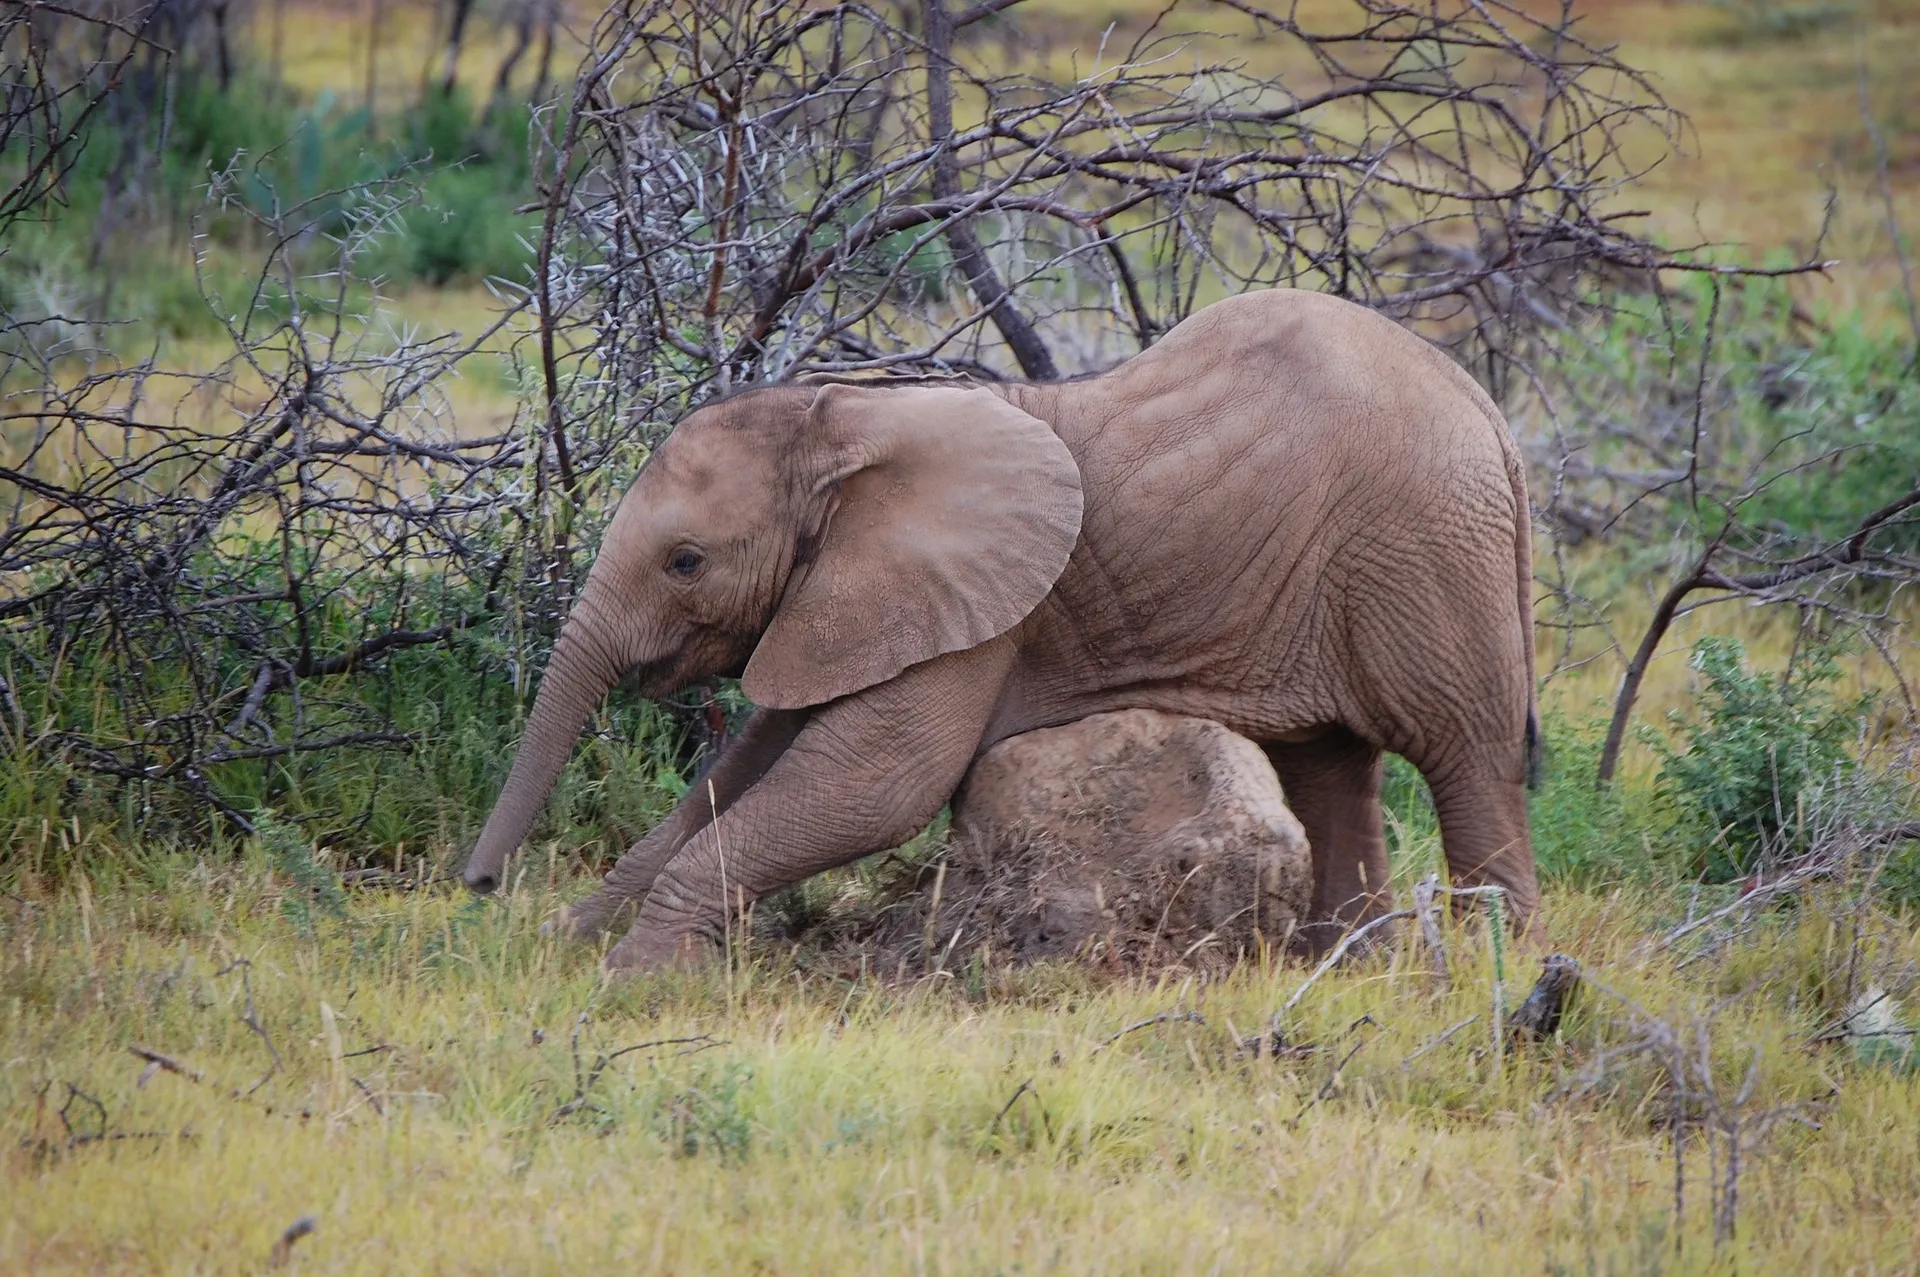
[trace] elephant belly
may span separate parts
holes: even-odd
[[[1212,720],[1254,740],[1304,742],[1341,719],[1340,698],[1318,674],[1323,665],[1317,654],[1251,641],[1248,635],[1178,633],[1152,627],[1116,634],[1081,625],[1061,624],[1058,603],[1051,599],[1028,625],[1018,658],[981,747],[1029,730],[1072,722],[1093,714],[1128,709],[1145,709]]]

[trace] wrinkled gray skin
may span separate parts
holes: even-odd
[[[1071,383],[979,387],[803,385],[752,390],[699,410],[680,423],[627,492],[556,647],[510,775],[464,872],[469,887],[491,890],[545,802],[591,710],[623,674],[656,697],[718,672],[740,672],[757,709],[703,783],[616,864],[597,893],[562,917],[562,929],[584,938],[633,919],[608,964],[647,967],[699,952],[741,902],[909,839],[950,799],[976,755],[1009,735],[1134,706],[1213,719],[1264,745],[1312,845],[1315,921],[1296,941],[1315,949],[1390,907],[1381,807],[1382,750],[1409,758],[1432,787],[1452,881],[1503,885],[1522,928],[1538,901],[1523,795],[1533,728],[1529,518],[1523,473],[1502,417],[1470,377],[1423,341],[1365,309],[1312,293],[1270,290],[1210,305],[1115,371]]]

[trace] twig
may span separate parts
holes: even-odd
[[[1324,975],[1333,968],[1354,944],[1380,927],[1397,920],[1412,916],[1414,910],[1396,910],[1380,916],[1345,934],[1337,945],[1302,983],[1276,1013],[1273,1019],[1276,1024],[1299,1003],[1309,989]]]
[[[572,1035],[573,1059],[576,1087],[574,1096],[554,1109],[546,1121],[550,1125],[594,1105],[589,1094],[608,1067],[617,1059],[636,1052],[671,1046],[687,1046],[691,1050],[675,1053],[685,1054],[727,1045],[728,1041],[716,1039],[707,1034],[647,1041],[597,1055],[594,1064],[583,1074],[578,1046],[579,1033],[587,1018],[583,1012]]]
[[[243,1093],[236,1093],[242,1098],[250,1097],[282,1069],[282,1061],[276,1046],[257,1015],[250,983],[251,961],[241,956],[216,973],[216,979],[237,969],[241,972],[245,1002],[242,1022],[264,1042],[271,1056],[271,1067]]]
[[[1344,1069],[1364,1046],[1375,1039],[1371,1036],[1355,1042],[1336,1064],[1316,1093],[1306,1102],[1289,1123],[1288,1131],[1295,1131],[1308,1111],[1331,1094],[1338,1084]],[[1380,1027],[1371,1015],[1366,1015],[1349,1027],[1348,1036],[1363,1025],[1371,1025],[1377,1031]]]
[[[1408,1056],[1401,1064],[1404,1072],[1411,1064],[1447,1042],[1461,1031],[1478,1021],[1480,1015],[1476,1013],[1450,1026],[1424,1044]]]
[[[104,1138],[109,1125],[107,1112],[104,1105],[100,1100],[76,1087],[71,1083],[66,1083],[67,1096],[57,1114],[68,1137],[69,1146],[89,1140]],[[94,1111],[99,1123],[99,1129],[89,1135],[80,1135],[75,1132],[68,1114],[76,1102],[81,1102]]]
[[[317,1230],[317,1217],[307,1214],[301,1216],[283,1230],[271,1249],[267,1262],[269,1269],[278,1269],[286,1264],[296,1243]]]
[[[356,1076],[350,1076],[350,1080],[355,1087],[361,1091],[375,1111],[378,1116],[385,1117],[384,1108],[375,1092],[361,1079]]]
[[[1091,1049],[1089,1055],[1095,1054],[1135,1031],[1171,1022],[1185,1022],[1196,1023],[1204,1026],[1206,1022],[1203,1016],[1195,1011],[1174,1012],[1170,1011],[1160,1013],[1133,1023],[1112,1034]]]
[[[176,1136],[156,1131],[111,1131],[106,1108],[100,1100],[69,1083],[65,1083],[68,1096],[56,1113],[67,1135],[65,1147],[70,1150],[91,1144],[127,1140],[155,1140],[171,1138],[192,1139],[191,1132],[183,1128]],[[92,1110],[99,1124],[97,1129],[89,1132],[76,1132],[69,1114],[77,1103],[83,1104]],[[39,1147],[46,1148],[44,1142]]]
[[[996,1114],[982,1140],[981,1147],[985,1146],[997,1132],[1002,1121],[1006,1118],[1023,1095],[1030,1095],[1040,1112],[1044,1129],[1049,1141],[1054,1139],[1050,1116],[1030,1077],[1018,1086]]]
[[[142,1070],[136,1085],[143,1088],[156,1071],[163,1070],[187,1078],[196,1083],[203,1081],[203,1073],[173,1058],[138,1044],[128,1046],[131,1054],[147,1062],[147,1066]]]

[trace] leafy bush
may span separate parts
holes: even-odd
[[[1738,506],[1738,544],[1758,539],[1811,552],[1851,533],[1864,515],[1904,492],[1920,472],[1920,379],[1911,375],[1912,343],[1902,329],[1873,326],[1856,313],[1813,322],[1784,283],[1754,283],[1723,291],[1716,311],[1709,281],[1676,288],[1660,300],[1616,294],[1599,301],[1600,312],[1553,368],[1570,407],[1564,411],[1594,427],[1578,443],[1590,457],[1589,477],[1573,480],[1555,509],[1578,516],[1562,530],[1578,541],[1618,522],[1608,561],[1593,566],[1601,592],[1632,582],[1673,555],[1667,534],[1684,531],[1697,540],[1722,530],[1728,506]],[[1673,459],[1698,449],[1700,500],[1693,484],[1672,482]],[[1706,360],[1703,411],[1696,420],[1686,382]],[[1920,529],[1889,530],[1895,545],[1920,549]],[[1686,321],[1669,325],[1663,305]]]
[[[65,184],[63,206],[50,207],[44,223],[23,225],[16,253],[0,252],[0,312],[31,319],[45,312],[140,319],[169,337],[217,333],[218,322],[205,306],[178,231],[192,217],[210,243],[251,250],[260,231],[242,208],[297,210],[303,246],[325,256],[329,239],[349,234],[367,212],[359,204],[369,183],[421,188],[385,249],[360,263],[362,276],[439,284],[492,276],[523,280],[531,258],[522,239],[532,219],[513,212],[531,200],[524,111],[482,127],[467,96],[431,91],[407,111],[376,120],[324,93],[302,102],[259,81],[241,79],[223,91],[208,77],[185,77],[174,97],[168,122],[105,113],[90,126],[86,145]],[[209,176],[232,169],[234,203],[204,207]],[[106,334],[144,347],[152,336],[142,325],[124,325]],[[57,276],[62,307],[46,305],[35,294]],[[0,171],[17,157],[0,149]]]
[[[754,1074],[750,1068],[734,1060],[716,1068],[698,1071],[688,1086],[662,1095],[652,1114],[652,1130],[679,1157],[693,1157],[705,1152],[727,1159],[743,1158],[749,1150],[753,1128],[742,1100]]]
[[[1805,850],[1804,800],[1825,784],[1850,774],[1855,764],[1847,746],[1857,739],[1871,696],[1841,701],[1833,686],[1839,671],[1833,646],[1818,646],[1780,676],[1749,670],[1739,641],[1718,636],[1703,639],[1693,647],[1692,668],[1704,679],[1696,713],[1669,715],[1678,744],[1648,733],[1647,740],[1660,758],[1659,790],[1693,815],[1706,841],[1691,867],[1708,882],[1727,882],[1754,871],[1765,857]]]
[[[335,918],[344,917],[347,912],[345,892],[335,874],[317,858],[316,850],[307,836],[298,826],[285,823],[269,810],[260,810],[254,818],[256,837],[271,869],[289,885],[282,901],[282,912],[303,931],[311,935],[315,928],[316,913]]]
[[[456,279],[495,276],[521,280],[532,262],[528,242],[532,218],[513,211],[522,202],[499,189],[493,174],[483,169],[464,168],[440,171],[427,181],[421,202],[408,210],[403,222],[404,232],[395,240],[396,253],[387,259],[398,273],[440,286]]]
[[[1675,868],[1670,850],[1671,803],[1643,788],[1620,782],[1601,789],[1594,782],[1606,726],[1600,719],[1573,720],[1555,714],[1543,723],[1543,735],[1551,744],[1542,783],[1530,799],[1530,825],[1538,872],[1542,878],[1593,886],[1671,877]]]

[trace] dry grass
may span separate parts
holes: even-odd
[[[369,15],[377,7],[380,13],[379,37],[373,61],[376,108],[384,112],[414,100],[423,84],[438,83],[443,70],[446,6],[438,3],[398,3],[394,0],[274,0],[281,8],[282,77],[291,88],[309,95],[328,93],[353,106],[364,105],[368,73]],[[461,50],[456,77],[479,100],[484,100],[513,44],[512,22],[518,6],[477,6]],[[561,2],[562,11],[574,10],[576,16],[556,32],[553,75],[568,82],[583,46],[572,32],[583,31],[588,8]],[[253,17],[250,36],[263,69],[271,67],[275,4],[262,4]],[[514,84],[523,88],[532,84],[540,51],[538,34],[516,69]]]
[[[1910,73],[1913,47],[1920,43],[1920,7],[1898,0],[1574,0],[1590,38],[1617,45],[1625,61],[1648,72],[1670,103],[1690,117],[1682,149],[1622,192],[1620,207],[1647,210],[1656,235],[1668,244],[1723,243],[1746,261],[1811,252],[1830,190],[1839,198],[1826,254],[1843,262],[1827,280],[1807,282],[1803,299],[1818,307],[1860,311],[1889,322],[1905,318],[1898,298],[1900,279],[1877,175],[1877,158],[1862,109],[1862,77],[1867,109],[1886,142],[1889,188],[1902,229],[1910,238],[1920,227],[1920,81]],[[1111,22],[1115,49],[1165,7],[1159,0],[1030,0],[1019,19],[1057,72],[1090,65],[1102,34]],[[1194,33],[1199,57],[1242,59],[1255,71],[1303,73],[1305,68],[1280,65],[1282,45],[1244,38],[1248,23],[1226,16],[1214,22],[1221,39]],[[1355,24],[1356,8],[1345,0],[1302,0],[1280,9],[1297,13],[1303,23],[1333,29]],[[1541,14],[1558,10],[1550,0],[1521,0]],[[1648,138],[1642,162],[1659,157],[1657,139]]]
[[[1920,935],[1911,918],[1871,920],[1856,964],[1852,923],[1833,902],[1770,914],[1738,944],[1686,965],[1646,943],[1687,906],[1648,892],[1548,891],[1549,943],[1688,1033],[1706,1023],[1720,1093],[1736,1093],[1757,1048],[1736,1240],[1714,1249],[1706,1136],[1690,1127],[1679,1230],[1663,1074],[1643,1061],[1622,1065],[1591,1095],[1553,1097],[1632,1031],[1619,1004],[1590,996],[1557,1041],[1500,1063],[1484,1047],[1490,973],[1477,930],[1452,931],[1454,989],[1434,989],[1413,946],[1322,979],[1286,1030],[1318,1054],[1275,1061],[1236,1049],[1306,977],[1297,964],[1248,968],[1217,984],[1173,973],[1159,980],[1107,984],[1067,968],[1011,974],[983,966],[912,984],[811,974],[786,953],[761,948],[725,970],[606,983],[593,955],[539,937],[536,923],[577,884],[542,863],[498,903],[474,906],[450,887],[351,894],[345,919],[321,915],[313,936],[283,908],[290,891],[256,860],[230,869],[135,856],[99,830],[71,830],[93,868],[58,888],[26,880],[0,904],[0,1271],[257,1272],[288,1225],[311,1213],[318,1230],[288,1246],[288,1271],[1181,1271],[1914,1272],[1920,1244],[1920,1097],[1911,1078],[1810,1042],[1870,979],[1910,1002],[1920,973]],[[1698,127],[1697,156],[1657,171],[1643,193],[1664,232],[1765,244],[1805,243],[1829,173],[1845,194],[1837,244],[1851,262],[1819,296],[1890,313],[1891,258],[1861,161],[1856,58],[1865,57],[1903,215],[1920,225],[1920,82],[1900,69],[1920,15],[1894,0],[1864,0],[1796,40],[1729,39],[1723,10],[1640,0],[1590,0],[1594,23],[1657,73]],[[289,78],[303,87],[358,91],[361,7],[311,5],[288,10]],[[1739,633],[1770,667],[1784,661],[1792,623],[1730,608],[1678,626],[1646,687],[1641,722],[1690,699],[1683,648],[1701,632]],[[382,83],[414,85],[428,50],[425,21],[407,9],[390,16]],[[475,290],[403,296],[393,310],[428,326],[473,329],[488,300]],[[1549,686],[1548,707],[1581,713],[1610,696],[1620,665],[1609,658]],[[1070,35],[1145,10],[1133,1],[1044,0]],[[509,396],[474,379],[453,393],[462,430],[511,410]],[[200,1083],[162,1069],[141,1085],[137,1044],[205,1073]],[[465,74],[485,80],[500,49],[483,31]],[[1177,1008],[1205,1018],[1155,1025],[1104,1044],[1129,1024]],[[582,1089],[600,1056],[635,1043],[702,1038],[614,1058]],[[263,1035],[247,1027],[241,958]]]
[[[1554,1097],[1629,1029],[1619,1004],[1589,996],[1557,1041],[1497,1063],[1485,1048],[1489,974],[1477,931],[1452,930],[1454,989],[1435,990],[1411,946],[1320,981],[1286,1028],[1290,1040],[1323,1048],[1299,1059],[1255,1058],[1238,1049],[1305,976],[1281,963],[1206,985],[1184,976],[1109,985],[1068,969],[983,973],[905,984],[810,975],[781,952],[758,951],[727,970],[605,983],[592,954],[538,937],[534,925],[553,903],[551,869],[494,905],[471,905],[449,889],[355,894],[347,918],[321,918],[315,940],[282,911],[284,892],[257,863],[232,870],[96,858],[92,878],[0,901],[0,1270],[234,1273],[261,1269],[282,1229],[311,1213],[318,1231],[291,1247],[298,1271],[1342,1271],[1909,1271],[1920,1248],[1920,1094],[1909,1079],[1809,1042],[1844,1006],[1851,930],[1817,907],[1772,914],[1741,945],[1682,968],[1643,939],[1681,906],[1646,895],[1549,894],[1549,937],[1605,981],[1689,1033],[1707,1023],[1716,1085],[1731,1097],[1758,1051],[1757,1084],[1744,1106],[1738,1237],[1714,1251],[1706,1136],[1688,1128],[1684,1220],[1675,1238],[1670,1105],[1659,1070],[1627,1063],[1589,1095]],[[1857,974],[1906,995],[1920,968],[1920,936],[1889,920],[1870,925]],[[157,1069],[142,1087],[136,1044],[204,1072],[204,1082]],[[575,1077],[613,1049],[660,1039],[695,1039],[614,1058],[584,1090]],[[1112,1039],[1117,1030],[1171,1008],[1202,1013]],[[247,1025],[240,959],[271,1048]],[[1446,1027],[1483,1017],[1435,1046]]]
[[[1576,0],[1592,35],[1619,45],[1628,62],[1646,69],[1692,124],[1685,148],[1624,193],[1627,204],[1650,210],[1656,231],[1671,243],[1706,241],[1738,245],[1747,256],[1810,249],[1830,187],[1841,196],[1829,252],[1845,262],[1829,282],[1810,285],[1808,297],[1819,304],[1895,317],[1898,274],[1876,177],[1876,154],[1862,113],[1862,74],[1868,109],[1887,143],[1891,193],[1907,235],[1920,225],[1920,80],[1910,74],[1911,51],[1920,40],[1920,7],[1898,0]],[[1165,6],[1161,0],[1028,0],[1018,15],[1020,37],[1001,45],[989,27],[976,40],[984,56],[1041,57],[1058,73],[1090,67],[1110,23],[1114,49]],[[367,4],[332,0],[295,1],[284,12],[285,73],[288,83],[307,93],[331,92],[354,104],[365,97]],[[435,7],[386,3],[378,59],[379,82],[391,105],[412,95],[441,56]],[[511,42],[506,12],[480,12],[461,59],[461,80],[483,96]],[[1280,45],[1244,39],[1233,17],[1213,20],[1226,38],[1212,42],[1196,31],[1197,54],[1245,59],[1256,71],[1272,70]],[[1352,20],[1355,9],[1344,0],[1302,0],[1293,7],[1305,21],[1333,27]],[[580,46],[569,36],[557,44],[555,74],[565,76]],[[571,3],[569,26],[582,33],[599,7]],[[271,33],[270,9],[256,17],[253,37],[264,55]],[[519,79],[531,80],[533,53],[522,60]]]

